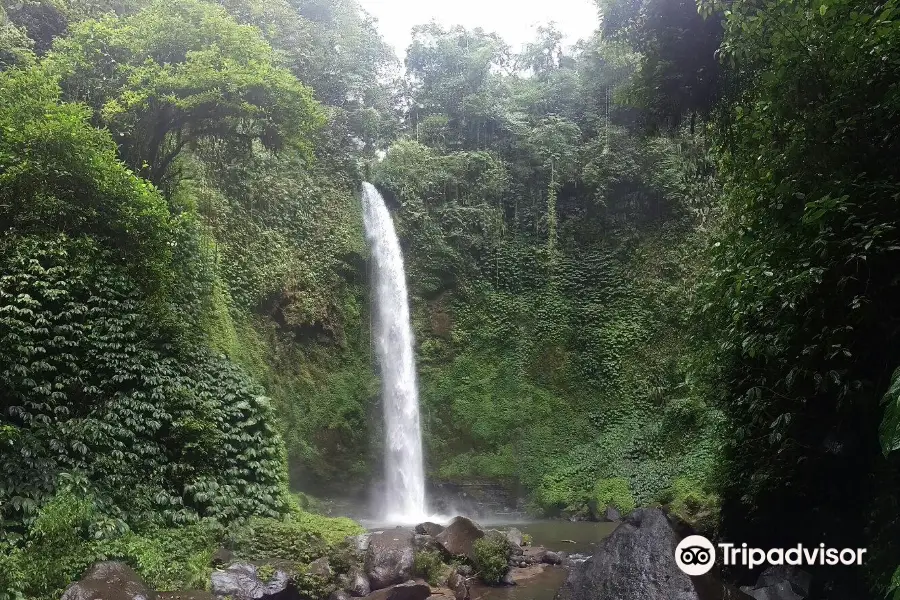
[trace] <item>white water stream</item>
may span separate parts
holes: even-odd
[[[413,340],[403,259],[393,222],[382,197],[373,185],[364,181],[362,192],[363,217],[367,241],[371,250],[373,277],[374,316],[373,331],[376,353],[380,364],[386,435],[385,443],[386,493],[382,510],[386,521],[393,523],[416,523],[426,520],[424,473],[417,382],[413,349]]]

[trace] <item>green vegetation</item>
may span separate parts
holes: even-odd
[[[362,531],[353,521],[318,516],[311,497],[350,496],[368,487],[381,456],[378,381],[371,354],[368,268],[357,195],[363,172],[383,191],[402,239],[411,297],[429,475],[438,480],[492,479],[521,485],[539,515],[585,515],[611,504],[623,512],[656,502],[703,530],[761,547],[818,546],[869,548],[864,570],[818,570],[816,580],[848,597],[899,597],[900,355],[896,343],[900,111],[900,23],[897,0],[866,4],[853,0],[739,1],[601,0],[602,29],[570,49],[552,24],[516,53],[492,32],[431,24],[415,27],[402,74],[371,20],[353,0],[2,0],[0,12],[0,600],[52,599],[96,559],[121,558],[160,591],[206,585],[211,553],[224,544],[243,558],[293,562],[304,596],[321,599],[336,583],[304,574],[302,567],[322,555],[346,567],[345,537]],[[478,543],[478,570],[486,581],[499,581],[507,568],[500,541]],[[443,577],[437,557],[419,553],[416,569],[428,578]]]
[[[703,484],[684,478],[679,478],[674,481],[671,488],[664,490],[659,499],[675,515],[706,533],[712,533],[718,524],[719,519],[720,501],[718,496],[704,488]]]
[[[613,506],[623,514],[621,515],[627,515],[635,509],[635,501],[629,488],[628,481],[622,478],[610,478],[598,481],[594,487],[591,496],[591,500],[596,506],[598,510],[602,510],[609,506]],[[676,480],[675,485],[681,480]]]
[[[505,539],[490,536],[486,536],[475,541],[473,545],[474,555],[474,566],[480,578],[487,584],[497,584],[502,581],[509,569],[508,563],[510,554],[509,546]]]
[[[432,586],[440,586],[445,582],[448,575],[448,567],[444,563],[440,554],[435,551],[420,551],[416,553],[414,563],[414,571],[416,575],[423,578]]]

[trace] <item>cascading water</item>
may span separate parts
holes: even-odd
[[[418,396],[406,282],[402,255],[393,222],[382,197],[372,184],[364,182],[362,193],[364,225],[373,263],[375,318],[373,334],[382,377],[382,387],[386,434],[386,476],[385,519],[390,522],[411,523],[425,520],[424,474]]]

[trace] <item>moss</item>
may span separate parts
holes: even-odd
[[[661,503],[668,505],[670,512],[692,525],[700,531],[710,533],[714,531],[718,524],[720,505],[720,498],[714,493],[708,491],[702,483],[688,478],[678,478],[658,497]]]

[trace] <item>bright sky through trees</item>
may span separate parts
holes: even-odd
[[[359,0],[364,9],[378,19],[378,29],[402,59],[410,42],[410,30],[415,25],[425,23],[433,19],[444,26],[460,24],[468,28],[481,27],[488,31],[495,31],[515,50],[519,50],[523,44],[533,39],[536,25],[555,21],[558,27],[566,36],[565,43],[570,44],[591,34],[598,25],[598,15],[595,3],[591,0],[556,0],[550,3],[527,0],[454,0],[450,1],[396,0]]]

